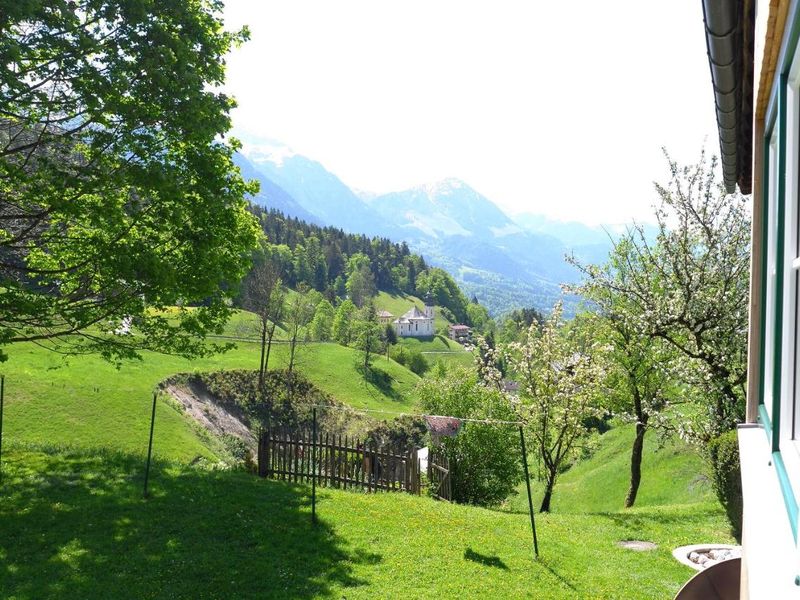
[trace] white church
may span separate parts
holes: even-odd
[[[393,321],[393,325],[396,333],[399,337],[429,337],[434,335],[434,306],[433,302],[428,295],[426,295],[424,309],[422,312],[415,306],[398,318]]]

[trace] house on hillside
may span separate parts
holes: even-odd
[[[800,49],[800,2],[785,0],[703,0],[706,37],[720,139],[721,161],[725,186],[730,193],[738,186],[743,194],[752,194],[752,229],[747,403],[746,420],[738,429],[744,507],[741,598],[800,598],[800,548],[798,541],[800,482],[800,323]]]
[[[380,324],[385,325],[391,323],[394,317],[393,314],[385,310],[377,311],[377,318]]]
[[[468,343],[471,339],[471,328],[465,325],[461,324],[454,324],[448,326],[448,336],[452,339],[461,343]]]
[[[394,328],[398,337],[429,337],[434,335],[434,303],[430,296],[426,294],[424,310],[420,311],[416,305],[409,310],[397,319],[393,321]]]

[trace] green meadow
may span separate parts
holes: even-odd
[[[724,513],[714,499],[696,455],[677,444],[660,448],[649,438],[640,501],[635,509],[621,510],[626,484],[626,455],[633,430],[621,424],[599,438],[593,455],[564,474],[556,489],[553,513],[535,515],[541,554],[534,561],[526,497],[520,494],[498,510],[456,505],[404,494],[369,494],[325,488],[319,490],[318,525],[311,524],[309,485],[262,480],[244,472],[215,468],[219,445],[166,400],[158,400],[150,499],[141,498],[152,394],[156,384],[173,373],[256,366],[257,345],[243,344],[229,353],[196,361],[151,354],[118,370],[94,357],[63,358],[33,345],[15,345],[2,369],[7,381],[0,494],[0,597],[12,599],[78,598],[670,598],[693,573],[671,557],[672,547],[709,540],[731,542]],[[333,344],[309,344],[302,347],[298,368],[333,397],[356,406],[392,410],[412,410],[416,376],[385,357],[376,361],[391,383],[391,389],[369,388],[355,370],[356,352]],[[636,552],[619,547],[618,542],[633,539],[655,542],[657,550]],[[277,345],[271,360],[277,368],[285,359],[285,345]],[[534,495],[541,494],[541,486],[533,480]]]

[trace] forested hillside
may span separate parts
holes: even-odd
[[[441,309],[451,312],[452,320],[472,324],[477,314],[483,319],[485,310],[470,302],[451,276],[442,269],[429,266],[421,256],[412,253],[405,242],[396,243],[385,238],[346,233],[334,227],[322,227],[285,215],[279,211],[252,206],[251,210],[258,220],[266,238],[253,258],[256,265],[270,262],[275,266],[285,284],[292,288],[305,287],[319,291],[332,303],[356,294],[372,297],[379,291],[398,292],[424,297],[429,294]],[[247,289],[249,279],[253,277],[252,271],[245,280],[242,289]]]

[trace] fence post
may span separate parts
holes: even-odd
[[[316,457],[317,435],[317,427],[316,406],[312,410],[313,419],[312,422],[312,499],[312,523],[316,524],[317,520],[316,515]]]
[[[149,474],[150,470],[154,429],[154,424],[156,408],[157,392],[153,392],[153,398],[151,419],[148,451],[146,469],[145,475],[143,496],[146,500],[149,494],[148,489]]]
[[[265,441],[265,466],[264,470],[266,478],[274,478],[273,467],[273,463],[275,459],[276,452],[274,452],[275,448],[274,440],[275,438],[275,430],[272,429],[271,422],[268,423],[267,437]]]
[[[0,375],[0,482],[2,482],[2,436],[3,422],[4,400],[4,375]]]
[[[520,424],[519,429],[521,444],[521,448],[527,492],[531,525],[532,530],[535,558],[538,557],[538,543],[535,525],[530,483],[524,435],[522,426]]]

